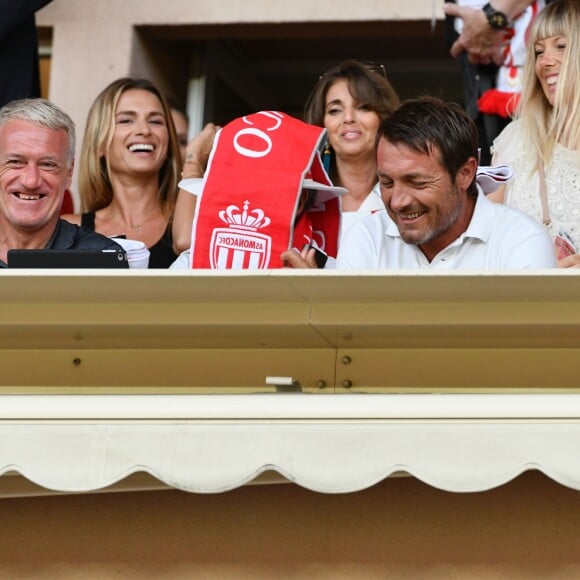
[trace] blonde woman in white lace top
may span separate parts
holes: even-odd
[[[578,32],[580,28],[580,3],[576,0],[556,0],[538,15],[531,31],[521,97],[516,118],[497,138],[492,149],[494,163],[511,165],[514,171],[514,179],[503,189],[489,196],[493,199],[523,210],[539,221],[544,222],[554,240],[560,267],[580,267],[580,42]],[[542,193],[542,181],[545,185],[545,194]]]

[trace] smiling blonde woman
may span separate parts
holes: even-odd
[[[147,79],[121,78],[108,85],[97,97],[90,109],[80,157],[79,176],[79,188],[82,214],[64,215],[64,219],[107,236],[122,236],[145,243],[150,252],[149,268],[167,268],[177,258],[172,247],[171,220],[174,209],[181,166],[180,150],[168,103],[162,93]]]
[[[580,267],[580,43],[578,32],[580,28],[580,5],[577,0],[555,0],[537,16],[530,35],[521,96],[515,120],[498,136],[493,147],[493,163],[511,165],[514,171],[514,179],[490,198],[521,209],[546,226],[554,241],[559,267]]]

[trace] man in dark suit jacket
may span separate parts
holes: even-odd
[[[35,12],[51,2],[51,0],[0,0],[0,107],[14,99],[40,97],[38,43],[35,19]]]

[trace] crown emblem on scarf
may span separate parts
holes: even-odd
[[[219,212],[219,218],[230,227],[252,230],[254,231],[266,227],[270,224],[270,218],[265,216],[264,211],[260,209],[248,210],[250,203],[247,199],[243,204],[243,208],[240,212],[239,206],[235,205],[229,205],[226,209]]]

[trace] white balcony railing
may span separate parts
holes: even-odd
[[[448,491],[480,491],[505,483],[527,469],[539,469],[566,486],[580,488],[580,461],[576,461],[580,440],[580,276],[574,271],[502,274],[362,273],[302,272],[285,270],[259,273],[171,272],[3,272],[0,296],[0,474],[18,474],[46,489],[82,493],[107,488],[134,473],[147,472],[165,485],[195,492],[224,492],[271,471],[308,488],[328,493],[361,490],[395,473],[405,472]]]

